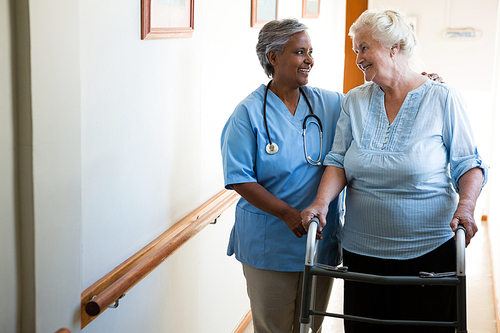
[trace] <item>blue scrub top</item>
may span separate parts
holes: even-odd
[[[302,210],[311,204],[315,196],[325,166],[311,166],[305,159],[302,124],[304,119],[310,112],[306,102],[302,94],[294,116],[289,111],[281,100],[270,90],[268,91],[266,113],[271,140],[279,146],[277,154],[271,155],[266,152],[265,147],[269,143],[263,119],[263,105],[265,85],[261,85],[238,105],[223,129],[221,140],[225,186],[229,189],[231,184],[257,182],[274,195],[298,210]],[[305,257],[306,237],[297,238],[283,221],[249,204],[245,199],[241,198],[237,204],[235,222],[230,238],[227,255],[235,254],[237,260],[255,268],[282,271],[303,271]],[[323,125],[322,161],[330,149],[341,108],[342,94],[305,86],[302,87],[310,102],[314,112],[321,120]],[[326,264],[335,265],[339,264],[341,258],[340,233],[342,226],[342,202],[337,198],[331,203],[326,226],[323,232],[324,239],[320,241],[318,261]],[[307,153],[314,159],[318,159],[320,147],[319,128],[314,124],[308,124],[306,134]],[[315,120],[309,118],[308,123]]]

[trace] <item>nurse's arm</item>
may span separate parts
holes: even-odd
[[[333,166],[327,166],[323,173],[316,197],[312,204],[304,210],[301,213],[304,229],[308,230],[308,224],[311,218],[316,217],[320,220],[320,225],[318,229],[321,231],[326,224],[326,216],[328,212],[328,206],[341,192],[347,183],[344,169]]]
[[[306,234],[306,231],[302,225],[301,220],[300,211],[292,207],[282,200],[273,195],[269,192],[261,185],[255,182],[232,184],[231,187],[252,205],[261,210],[279,218],[284,221],[293,233],[299,238]]]
[[[459,201],[450,225],[454,232],[460,223],[462,225],[466,228],[466,246],[470,243],[471,238],[474,236],[478,229],[474,219],[474,214],[476,203],[482,187],[483,181],[483,171],[479,168],[472,168],[463,174],[458,180],[459,190]]]

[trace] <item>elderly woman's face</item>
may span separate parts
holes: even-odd
[[[273,79],[276,81],[282,82],[299,87],[308,83],[308,79],[309,73],[314,64],[314,61],[312,57],[312,51],[313,51],[309,35],[304,31],[293,35],[283,49],[281,53],[276,53],[269,56],[274,69]]]
[[[372,37],[371,31],[369,27],[365,27],[358,30],[353,37],[353,49],[357,56],[356,59],[356,63],[358,67],[364,74],[366,81],[373,81],[377,84],[377,79],[379,80],[390,73],[394,63],[391,59],[391,49],[386,47],[385,47]]]

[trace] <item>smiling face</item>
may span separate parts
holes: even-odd
[[[313,50],[309,36],[306,31],[295,33],[284,47],[281,53],[271,52],[268,55],[270,61],[274,68],[273,80],[291,87],[295,89],[308,83],[308,79],[309,73],[314,64],[312,53]]]
[[[370,27],[363,27],[356,32],[353,37],[353,49],[357,56],[356,59],[356,63],[358,67],[364,74],[366,81],[372,81],[378,84],[382,80],[387,77],[390,77],[395,65],[392,59],[395,51],[393,49],[385,47],[379,42],[372,37]]]

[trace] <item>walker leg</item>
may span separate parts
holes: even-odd
[[[308,324],[302,323],[300,329],[300,333],[310,333],[310,325]]]
[[[312,275],[312,279],[311,296],[310,309],[315,310],[316,297],[317,281],[317,277],[316,275]],[[314,327],[315,316],[310,316],[311,320],[310,325],[311,329],[314,329],[315,325]]]
[[[466,300],[466,276],[458,276],[459,281],[460,279],[460,284],[457,289],[457,320],[458,322],[457,333],[467,333],[467,323]]]
[[[301,322],[300,333],[309,333],[310,324],[311,322],[309,312],[311,304],[311,300],[312,296],[311,297],[312,285],[312,277],[310,274],[311,266],[306,265],[304,271],[303,279],[302,302],[300,324]]]
[[[466,289],[466,278],[465,274],[466,272],[465,263],[466,265],[465,255],[466,243],[465,245],[466,231],[463,226],[459,226],[456,231],[456,241],[457,251],[456,255],[457,265],[457,277],[460,283],[457,287],[457,333],[467,333]]]

